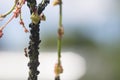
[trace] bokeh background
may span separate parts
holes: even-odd
[[[120,1],[118,0],[67,0],[63,0],[63,24],[65,31],[65,32],[62,45],[62,51],[65,52],[72,52],[76,53],[80,55],[85,59],[86,65],[86,72],[83,77],[82,77],[78,80],[120,80],[120,5],[119,7]],[[50,6],[49,4],[44,13],[46,15],[47,19],[45,22],[41,22],[40,29],[40,35],[42,42],[40,45],[40,51],[43,52],[55,52],[57,51],[56,46],[57,48],[57,38],[58,18],[58,11],[59,13],[58,6],[53,8],[52,4],[52,0]],[[23,29],[19,24],[19,19],[15,19],[10,23],[8,24],[4,31],[4,35],[3,36],[0,40],[0,52],[6,52],[4,51],[11,52],[23,52],[24,47],[27,47],[29,42],[29,33],[24,33]],[[4,13],[9,10],[12,5],[14,1],[12,0],[6,0],[0,2],[0,13]],[[29,28],[28,26],[30,22],[30,16],[29,9],[25,5],[22,9],[23,18],[25,22],[25,25]],[[13,15],[11,14],[6,18],[2,21],[0,21],[0,26],[1,26]]]

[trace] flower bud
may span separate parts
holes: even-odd
[[[0,32],[0,39],[3,35],[3,33],[1,29]]]
[[[54,0],[53,2],[53,6],[54,6],[58,5],[62,3],[61,0]]]
[[[38,24],[40,20],[40,18],[38,14],[32,13],[31,18],[31,19],[34,24]]]
[[[25,33],[29,32],[28,29],[24,28],[24,32],[27,32]]]
[[[55,74],[58,75],[61,73],[63,73],[63,69],[62,65],[58,65],[58,63],[56,63],[54,69]]]
[[[59,26],[58,32],[58,36],[61,37],[62,37],[64,33],[64,29],[62,25],[60,28]]]
[[[21,19],[19,23],[21,24],[19,25],[24,25],[24,23]]]

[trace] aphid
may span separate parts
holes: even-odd
[[[24,50],[25,54],[23,54],[27,57],[28,57],[28,53],[27,48],[24,48]]]
[[[46,20],[46,16],[42,13],[40,15],[40,20],[45,21]]]

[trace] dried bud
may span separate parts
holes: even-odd
[[[20,20],[19,24],[20,22],[20,25],[24,25],[24,24],[23,20]]]
[[[54,0],[53,2],[53,6],[54,6],[58,5],[62,3],[61,0]]]
[[[20,13],[20,9],[16,9],[12,12],[14,13],[14,17],[17,18],[18,17]]]
[[[27,32],[25,33],[29,32],[25,26],[23,20],[21,19],[19,23],[21,24],[19,25],[22,25],[24,29],[24,32]]]
[[[46,20],[46,16],[42,13],[40,15],[40,20],[45,21]]]
[[[3,35],[3,33],[1,29],[0,32],[0,39]]]
[[[63,73],[63,69],[62,65],[58,65],[58,63],[56,63],[54,69],[55,74],[58,75],[61,73]]]
[[[59,37],[62,37],[64,33],[64,29],[62,25],[60,28],[59,26],[58,33]]]
[[[24,32],[27,32],[25,33],[29,32],[28,29],[24,28]]]

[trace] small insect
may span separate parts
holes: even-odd
[[[45,21],[46,20],[46,16],[42,13],[40,15],[40,20]]]
[[[27,57],[28,57],[28,53],[27,48],[24,48],[24,50],[25,54],[23,54]]]

